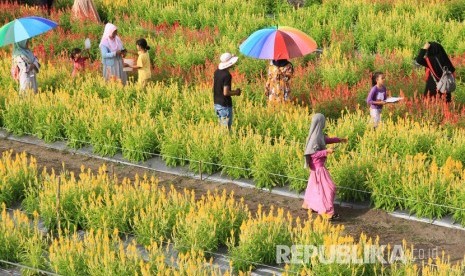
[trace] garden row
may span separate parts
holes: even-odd
[[[382,71],[387,74],[388,86],[395,96],[401,90],[411,98],[423,90],[423,70],[416,70],[413,62],[414,56],[425,40],[438,40],[445,45],[449,53],[454,53],[458,79],[463,78],[464,31],[459,16],[447,10],[455,5],[439,5],[434,1],[418,3],[398,1],[383,4],[361,1],[326,1],[322,4],[294,10],[284,1],[279,1],[283,9],[275,10],[279,25],[289,25],[303,30],[315,38],[317,42],[324,50],[320,56],[313,55],[293,60],[296,67],[296,73],[292,83],[293,95],[300,101],[310,104],[315,108],[329,112],[332,117],[337,117],[345,107],[353,109],[359,104],[363,104],[369,89],[369,72]],[[117,3],[98,1],[99,11],[112,14],[110,21],[120,27],[119,33],[128,49],[136,51],[135,40],[145,36],[152,48],[149,52],[154,64],[154,80],[164,80],[172,79],[182,83],[211,82],[212,70],[217,64],[219,55],[226,50],[237,54],[239,43],[258,28],[277,23],[265,15],[262,0],[251,1],[245,8],[236,1],[227,1],[221,4],[211,1],[207,4],[194,0],[164,1],[153,3],[145,1],[137,5],[130,5],[124,1]],[[94,62],[90,68],[95,73],[100,72],[100,54],[97,45],[103,32],[103,25],[70,20],[70,1],[59,5],[65,9],[54,11],[50,17],[61,24],[58,28],[32,40],[32,48],[43,64],[49,61],[56,63],[70,63],[62,73],[69,74],[72,62],[59,60],[60,56],[66,56],[73,47],[81,47],[85,38],[89,36],[94,44],[90,52]],[[265,81],[261,76],[266,74],[266,62],[242,56],[237,68],[241,76],[233,80],[235,84],[250,86],[259,99],[263,98],[263,88]],[[2,16],[5,22],[16,17],[39,14],[43,11],[14,4],[0,4],[5,12]],[[465,88],[459,84],[454,100],[458,103],[465,104]],[[39,81],[43,89],[48,84],[55,87],[60,79]],[[209,16],[214,24],[193,24],[180,19],[211,22],[203,16]],[[383,18],[383,24],[373,24],[379,17]],[[172,18],[164,18],[174,12],[178,15]],[[401,30],[394,26],[403,26]]]
[[[215,40],[216,44],[235,49],[240,42],[254,31],[264,26],[283,25],[293,26],[308,33],[321,45],[325,47],[332,43],[334,34],[345,34],[339,42],[343,41],[345,52],[351,52],[355,47],[362,51],[383,53],[395,49],[408,49],[412,55],[412,50],[421,46],[423,42],[431,39],[442,41],[449,52],[462,54],[465,50],[463,27],[461,23],[464,18],[463,1],[450,1],[446,4],[439,4],[435,1],[422,1],[421,3],[403,0],[376,2],[364,0],[351,1],[347,0],[332,0],[295,9],[285,0],[274,1],[262,0],[251,0],[245,7],[239,0],[229,0],[221,3],[211,0],[206,1],[192,0],[176,1],[172,0],[153,2],[149,0],[142,0],[135,6],[129,1],[120,1],[116,2],[95,0],[95,2],[105,21],[120,23],[121,33],[159,34],[160,28],[149,28],[166,24],[176,24],[193,29],[216,28],[225,37],[219,37]],[[74,1],[64,0],[62,9],[51,17],[59,21],[65,30],[79,33],[79,27],[69,21],[69,9]],[[5,20],[23,15],[28,9],[18,9],[4,15]],[[146,22],[150,23],[143,30],[140,25]],[[378,21],[381,16],[383,21]]]
[[[350,258],[363,259],[367,248],[379,245],[377,241],[362,234],[358,240],[344,234],[344,226],[332,226],[325,218],[310,219],[303,222],[278,209],[263,210],[261,206],[253,216],[242,201],[235,200],[233,194],[215,191],[199,198],[191,191],[178,192],[172,186],[169,192],[158,186],[156,179],[136,176],[134,183],[126,179],[120,181],[106,173],[106,168],[102,167],[95,174],[83,167],[78,176],[66,171],[57,174],[45,171],[39,173],[34,159],[21,153],[13,157],[11,152],[5,152],[0,161],[0,194],[4,204],[21,201],[25,211],[32,214],[33,224],[21,211],[7,212],[3,206],[0,221],[0,260],[18,262],[31,267],[52,271],[64,275],[149,275],[158,274],[201,275],[222,275],[218,269],[207,265],[207,258],[221,245],[227,245],[233,269],[247,271],[258,263],[273,264],[276,260],[277,245],[290,246],[291,244],[321,246],[328,249],[306,257],[306,261],[286,266],[284,274],[318,275],[322,274],[341,275],[417,275],[420,271],[425,275],[460,275],[465,267],[461,264],[450,265],[445,256],[420,264],[413,263],[412,249],[405,242],[402,248],[403,255],[389,251],[379,255],[388,261],[399,260],[386,267],[379,261],[359,263],[343,259],[334,259],[332,246],[355,246],[356,251],[351,251]],[[181,252],[176,261],[176,268],[169,266],[168,253],[163,241],[173,240],[174,247]],[[39,217],[48,229],[48,236],[41,232],[38,227]],[[143,258],[138,244],[144,245],[146,254]],[[15,191],[13,196],[2,196],[10,191]],[[59,205],[57,203],[58,185],[60,189]],[[85,234],[77,234],[79,229],[85,230]],[[24,271],[26,275],[32,275],[31,271]],[[129,235],[135,238],[127,240]]]

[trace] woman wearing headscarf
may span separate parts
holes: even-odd
[[[265,94],[270,102],[285,102],[290,100],[290,92],[291,94],[290,85],[290,81],[294,73],[294,69],[292,64],[289,60],[283,59],[278,60],[271,60],[268,70],[268,76],[267,81],[265,87]]]
[[[415,60],[419,64],[426,68],[426,77],[425,75],[426,84],[424,92],[424,97],[434,97],[438,94],[436,84],[439,80],[443,74],[443,67],[447,67],[453,74],[455,72],[455,68],[452,64],[449,58],[442,45],[436,42],[427,42],[424,46],[419,52]],[[451,103],[451,94],[449,91],[446,95],[446,101]]]
[[[122,42],[118,35],[116,26],[108,22],[105,26],[104,32],[99,46],[101,51],[103,67],[103,75],[106,80],[109,80],[115,78],[121,80],[122,84],[125,85],[127,81],[127,77],[126,73],[123,69],[123,59],[124,47]]]
[[[36,79],[36,75],[39,71],[40,65],[37,58],[29,48],[28,49],[29,40],[24,40],[13,44],[13,69],[15,73],[14,76],[18,80],[20,85],[19,89],[20,93],[24,92],[27,90],[32,90],[35,94],[38,91],[38,87]]]
[[[305,156],[305,167],[310,168],[310,173],[302,207],[306,209],[309,209],[321,215],[324,214],[329,215],[331,220],[339,217],[334,210],[334,198],[335,200],[336,187],[325,165],[328,154],[334,153],[334,150],[330,148],[326,148],[326,144],[339,143],[346,143],[348,139],[334,138],[326,137],[323,131],[325,127],[325,118],[323,114],[318,113],[313,116],[311,124],[304,154]]]

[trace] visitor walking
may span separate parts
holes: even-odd
[[[324,115],[318,113],[313,116],[311,124],[304,154],[305,156],[305,164],[310,170],[310,174],[304,197],[302,208],[309,209],[321,215],[325,214],[329,216],[331,220],[336,219],[340,216],[335,213],[334,206],[336,187],[325,165],[326,161],[328,155],[334,152],[334,149],[326,148],[326,144],[339,143],[345,143],[349,140],[338,138],[330,138],[324,135],[323,130],[325,127],[325,119]]]
[[[238,58],[230,53],[223,53],[220,58],[220,62],[217,69],[214,73],[213,95],[214,97],[214,106],[215,110],[220,122],[220,124],[228,127],[228,129],[231,129],[233,117],[233,107],[232,100],[231,96],[237,96],[241,95],[241,89],[238,88],[232,91],[232,76],[228,70],[237,62]]]
[[[291,89],[290,88],[290,81],[294,73],[294,69],[292,64],[289,60],[283,59],[278,60],[271,60],[268,70],[268,76],[265,87],[265,96],[268,98],[269,102],[286,102],[290,100]]]
[[[40,66],[39,62],[37,58],[29,48],[29,40],[24,40],[13,44],[13,65],[12,72],[13,76],[19,83],[19,90],[21,94],[28,90],[32,90],[36,94],[38,90],[36,76],[39,71]]]
[[[424,91],[424,97],[430,99],[442,94],[437,92],[437,87],[436,83],[439,81],[443,74],[443,68],[446,67],[451,73],[455,73],[455,68],[452,64],[447,54],[442,45],[436,42],[427,42],[424,46],[419,52],[415,60],[419,64],[426,68],[426,77],[425,75],[426,85]],[[445,96],[444,95],[446,102],[451,102],[452,98],[452,95],[450,91],[446,91]]]
[[[370,107],[370,113],[372,121],[374,128],[378,126],[381,121],[381,114],[383,107],[386,103],[387,95],[387,90],[385,86],[385,75],[381,72],[375,72],[372,76],[372,87],[370,91],[366,100],[367,103]]]

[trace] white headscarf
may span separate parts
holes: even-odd
[[[325,136],[323,130],[325,127],[325,119],[324,115],[318,113],[313,116],[309,132],[307,139],[304,155],[310,155],[318,151],[326,149]],[[305,166],[308,166],[307,161]]]
[[[113,52],[118,50],[122,50],[124,49],[123,44],[121,40],[118,35],[113,39],[110,38],[110,37],[117,28],[116,26],[108,22],[105,26],[104,33],[101,40],[100,45],[100,46],[104,46],[108,48]]]
[[[27,44],[28,40],[24,40],[13,44],[15,45],[14,46],[13,49],[13,59],[17,58],[15,57],[20,57],[24,59],[24,61],[30,64],[34,62],[35,58],[35,57],[32,51],[28,48],[27,49]]]

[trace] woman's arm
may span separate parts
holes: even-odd
[[[415,59],[416,62],[421,65],[425,67],[427,67],[427,64],[425,58],[424,58],[426,54],[427,50],[427,45],[425,44],[424,48],[420,49],[420,50],[416,58]],[[428,46],[429,48],[429,43]]]
[[[376,92],[376,87],[374,86],[370,91],[370,92],[366,100],[367,104],[372,105],[384,105],[385,103],[385,101],[379,100],[374,100],[374,99]]]
[[[136,63],[137,64],[130,67],[134,69],[139,69],[143,68],[145,64],[144,60],[145,59],[140,56],[139,55]]]
[[[39,72],[40,64],[37,58],[38,57],[34,57],[34,61],[33,61],[32,65],[37,72]]]
[[[341,143],[345,143],[349,140],[346,138],[330,137],[325,136],[325,143],[328,144]]]
[[[317,151],[309,156],[312,158],[320,158],[325,157],[330,153],[332,153],[332,149],[326,149],[318,151]]]
[[[104,46],[100,46],[101,54],[103,58],[112,58],[116,56],[120,51],[111,52],[108,48]]]

